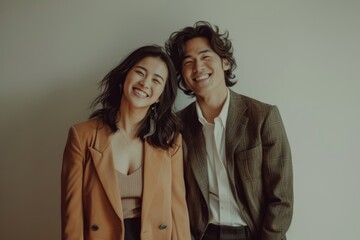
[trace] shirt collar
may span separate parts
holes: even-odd
[[[230,92],[228,88],[227,90],[227,96],[224,104],[220,113],[215,119],[215,121],[218,117],[224,128],[226,127],[226,123],[227,119],[229,106],[230,100]],[[206,123],[208,124],[208,123],[204,117],[201,109],[200,106],[196,100],[196,109],[198,117],[199,122],[203,125]]]

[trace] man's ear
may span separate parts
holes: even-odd
[[[228,60],[226,59],[222,59],[222,62],[223,70],[226,71],[230,69],[230,64]]]

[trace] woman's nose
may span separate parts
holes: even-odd
[[[144,79],[140,81],[141,86],[143,86],[145,88],[149,88],[150,86],[151,80],[148,78],[144,78]]]

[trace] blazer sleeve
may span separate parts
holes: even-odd
[[[277,107],[273,106],[266,117],[262,128],[263,158],[264,189],[266,192],[267,206],[265,213],[261,234],[261,239],[263,240],[286,239],[285,234],[289,227],[291,222],[293,210],[293,178],[291,154],[289,144],[283,123]]]
[[[71,127],[68,134],[68,137],[63,156],[63,159],[61,175],[61,211],[62,233],[62,240],[83,240],[83,217],[82,194],[83,165],[84,151],[81,146],[75,127]]]
[[[172,159],[172,194],[171,198],[172,220],[172,240],[191,240],[190,232],[189,217],[188,212],[185,195],[185,188],[183,166],[182,138],[180,134],[177,140],[178,148],[173,152]]]

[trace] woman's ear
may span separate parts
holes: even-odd
[[[230,69],[230,64],[228,60],[226,59],[222,59],[222,62],[223,70],[226,71]]]

